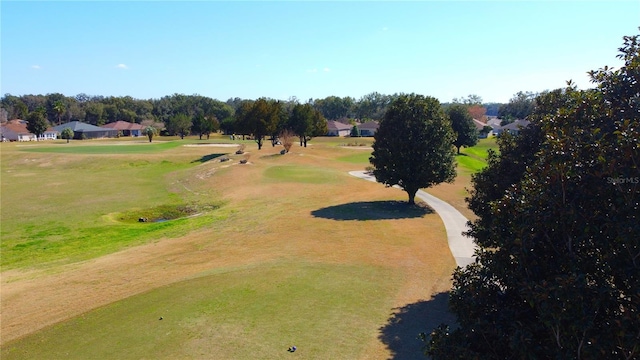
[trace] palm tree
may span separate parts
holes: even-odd
[[[156,133],[157,131],[155,127],[151,126],[147,126],[144,130],[144,132],[143,133],[148,136],[149,140],[149,142],[152,142],[153,137]]]
[[[72,128],[66,127],[62,130],[61,135],[62,138],[67,140],[67,143],[69,143],[69,140],[73,138],[74,134],[73,130],[71,129]]]
[[[61,115],[66,112],[66,105],[60,100],[59,100],[54,103],[53,109],[56,113],[57,114],[58,122],[57,124],[60,125],[61,121]]]

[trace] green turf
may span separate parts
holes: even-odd
[[[362,149],[363,150],[359,149],[357,150],[353,150],[354,153],[352,154],[340,157],[337,160],[350,163],[357,164],[369,164],[369,159],[371,156],[371,149],[366,150]]]
[[[468,173],[476,173],[487,165],[488,153],[489,149],[498,150],[496,140],[493,136],[492,138],[482,139],[479,140],[478,144],[473,147],[461,149],[461,154],[455,156],[459,169]]]
[[[486,165],[486,161],[481,160],[476,158],[464,155],[459,155],[455,157],[458,164],[459,169],[469,172],[474,173],[482,169]]]
[[[461,150],[461,152],[468,155],[476,158],[485,159],[488,157],[488,150],[493,149],[494,151],[498,151],[498,148],[495,137],[490,137],[492,138],[479,139],[479,143],[474,146],[469,148],[465,148]]]
[[[267,169],[264,174],[265,178],[269,181],[284,182],[296,182],[312,184],[320,184],[337,181],[338,176],[335,172],[329,169],[322,169],[315,167],[305,166],[285,165],[283,166],[273,166]]]
[[[132,144],[108,145],[88,145],[82,146],[66,144],[58,144],[54,147],[28,147],[23,149],[23,151],[32,152],[58,153],[75,154],[131,154],[150,153],[162,151],[174,148],[185,144],[184,142],[174,141],[169,142]]]
[[[135,245],[165,236],[178,236],[200,226],[209,226],[214,221],[226,218],[226,210],[205,211],[202,216],[163,223],[151,224],[125,223],[114,221],[113,217],[123,212],[133,218],[139,211],[140,217],[149,216],[149,209],[173,207],[189,204],[209,206],[216,198],[205,198],[189,193],[175,177],[185,171],[190,171],[198,165],[197,156],[177,154],[168,149],[166,158],[158,159],[132,154],[125,158],[113,158],[107,155],[32,154],[23,152],[3,153],[2,162],[2,206],[0,213],[2,220],[0,250],[2,254],[0,264],[3,269],[44,266],[52,262],[71,262],[88,259],[114,252],[124,247]]]
[[[396,273],[374,267],[283,262],[235,269],[217,269],[215,273],[161,288],[117,302],[2,346],[2,360],[25,359],[278,359],[292,357],[335,359],[354,359],[359,357],[371,337],[386,320],[386,313],[391,305],[398,278]],[[295,344],[299,350],[292,354],[287,352],[287,348]]]
[[[214,212],[198,216],[161,222],[128,224],[122,223],[111,223],[104,221],[98,221],[93,225],[75,226],[64,221],[54,222],[36,222],[25,224],[22,231],[11,233],[3,228],[2,255],[2,265],[4,269],[38,266],[45,266],[62,261],[66,263],[81,261],[112,253],[126,247],[137,245],[166,237],[176,237],[186,234],[195,228],[202,228],[223,220],[228,217],[228,213],[224,211]]]

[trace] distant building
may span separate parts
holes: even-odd
[[[115,138],[118,134],[118,130],[108,128],[104,128],[81,122],[77,121],[73,121],[68,123],[62,124],[55,127],[53,129],[61,133],[64,128],[69,128],[75,133],[73,138],[78,140],[85,139],[108,138]]]
[[[100,126],[103,128],[114,129],[118,131],[122,136],[143,136],[142,132],[145,126],[136,123],[132,123],[125,121],[118,121],[110,123]]]
[[[327,122],[327,127],[328,129],[327,136],[346,136],[350,135],[352,127],[353,126],[349,125],[336,121],[332,120],[328,121]]]
[[[473,119],[474,124],[478,132],[478,137],[481,138],[485,138],[493,136],[493,128],[485,123],[479,120],[475,119]],[[485,127],[491,128],[491,130],[485,130]]]
[[[518,119],[513,122],[503,126],[501,131],[505,131],[508,132],[513,135],[515,135],[519,134],[520,130],[530,125],[530,121],[526,120],[522,120]]]
[[[0,126],[0,139],[3,141],[21,141],[54,140],[58,138],[58,132],[51,128],[49,128],[38,138],[27,129],[27,120],[15,119],[5,123]]]
[[[361,136],[368,137],[373,137],[375,133],[379,127],[379,123],[376,121],[368,121],[366,122],[357,124],[357,127]]]
[[[492,127],[492,134],[496,136],[500,135],[502,131],[501,120],[494,116],[488,116],[487,119],[487,125],[491,127]]]

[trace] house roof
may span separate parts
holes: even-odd
[[[24,123],[19,120],[12,120],[7,122],[7,123],[2,125],[2,128],[5,129],[9,130],[17,134],[30,134],[26,126],[26,123]]]
[[[15,120],[11,120],[4,124],[2,124],[2,128],[5,129],[9,130],[17,134],[31,134],[29,130],[27,128],[27,123],[29,123],[25,120],[19,119],[13,119]],[[50,127],[49,126],[45,132],[51,132],[56,131],[52,128]]]
[[[474,124],[476,128],[476,129],[481,130],[485,127],[483,126],[487,126],[487,124],[479,120],[475,119],[473,119]]]
[[[141,130],[144,128],[142,125],[125,121],[118,121],[110,123],[109,123],[102,126],[102,128],[108,128],[118,130]]]
[[[360,130],[365,129],[373,130],[377,130],[379,127],[379,123],[376,121],[368,121],[364,123],[362,123],[357,125]]]
[[[522,120],[518,119],[520,120],[515,120],[515,121],[502,127],[503,130],[518,130],[521,128],[527,127],[530,123],[530,121],[526,120]]]
[[[348,130],[352,129],[352,126],[336,121],[332,120],[328,120],[330,121],[327,121],[327,127],[329,131],[334,130],[332,131]]]
[[[487,123],[487,125],[491,126],[496,125],[500,126],[501,120],[497,118],[493,117],[492,118],[488,118]]]
[[[112,129],[107,129],[96,126],[89,124],[77,121],[73,121],[68,123],[62,124],[55,127],[53,129],[60,132],[66,128],[71,128],[72,131],[77,132],[88,132],[103,131],[114,130]]]

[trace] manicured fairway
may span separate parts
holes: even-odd
[[[264,174],[265,178],[271,181],[290,182],[297,182],[315,184],[321,184],[331,182],[335,182],[337,178],[336,174],[333,174],[324,169],[319,169],[315,167],[305,166],[297,166],[288,165],[284,166],[273,166],[267,169]]]
[[[213,274],[183,281],[114,303],[49,328],[2,348],[2,359],[161,359],[207,358],[224,359],[278,359],[289,355],[286,350],[291,345],[297,345],[297,356],[308,358],[357,358],[369,341],[372,329],[386,320],[385,314],[391,305],[390,295],[397,290],[396,277],[383,269],[369,266],[330,265],[292,262],[277,262],[235,269],[219,269]]]
[[[139,143],[122,143],[115,145],[101,145],[83,146],[63,144],[58,144],[54,147],[41,146],[35,147],[25,147],[24,151],[32,152],[55,153],[78,154],[128,154],[151,153],[170,149],[182,145],[178,142],[165,142],[147,143],[143,141]]]
[[[492,138],[480,139],[477,145],[473,147],[461,149],[461,154],[456,156],[456,160],[460,166],[461,170],[465,171],[469,173],[474,173],[486,166],[489,148],[495,151],[498,151],[495,137],[490,137]]]
[[[432,295],[448,290],[455,263],[447,247],[445,231],[437,214],[402,208],[406,193],[352,177],[347,172],[366,168],[371,150],[347,146],[347,139],[316,138],[306,148],[295,145],[289,154],[279,155],[280,147],[265,146],[262,150],[248,140],[245,155],[235,155],[235,144],[214,144],[227,140],[219,137],[207,142],[190,139],[153,143],[72,142],[73,151],[64,154],[51,149],[67,147],[65,143],[2,144],[0,171],[2,176],[2,228],[1,329],[2,359],[134,359],[214,358],[219,359],[276,359],[292,356],[321,359],[386,359],[399,352],[420,357],[419,322],[406,329],[392,320],[395,312],[428,302]],[[432,189],[459,207],[469,174],[453,183]],[[159,217],[187,206],[196,216],[155,223],[137,223],[137,216]],[[426,315],[432,322],[442,318],[443,302]],[[299,347],[294,355],[285,351],[291,344]],[[139,148],[121,153],[118,148]],[[372,139],[358,139],[369,146]]]

